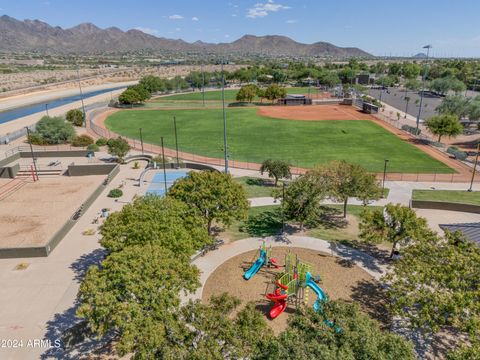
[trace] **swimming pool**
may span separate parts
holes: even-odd
[[[155,174],[147,190],[146,194],[161,196],[165,196],[165,188],[164,175],[163,170],[158,170]],[[166,173],[167,189],[178,179],[185,177],[188,174],[189,170],[183,169],[177,170],[167,170]]]

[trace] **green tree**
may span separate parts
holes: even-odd
[[[282,199],[282,209],[286,218],[300,223],[301,230],[303,230],[305,225],[316,225],[324,211],[323,207],[321,205],[321,201],[325,199],[326,195],[326,184],[317,176],[311,172],[305,174],[300,176],[289,184],[285,191],[285,196],[282,198],[283,194],[278,193],[276,197]]]
[[[180,304],[180,293],[192,293],[200,286],[198,269],[187,261],[176,256],[169,250],[153,244],[128,246],[124,250],[110,254],[99,266],[90,267],[79,289],[78,298],[80,304],[76,315],[86,320],[91,331],[100,337],[110,333],[116,333],[118,341],[116,348],[121,356],[134,352],[136,359],[151,358],[159,349],[170,346],[170,342],[175,342],[175,337],[181,338],[183,328],[179,329],[178,312]]]
[[[421,87],[421,83],[419,80],[415,79],[410,79],[405,82],[405,88],[412,91],[418,91]]]
[[[420,75],[420,71],[421,69],[419,65],[414,63],[408,62],[406,62],[402,64],[402,66],[401,73],[404,78],[409,79],[415,79]]]
[[[480,96],[477,96],[474,98],[469,102],[468,109],[467,113],[469,120],[480,120]]]
[[[330,301],[325,308],[324,314],[308,309],[292,316],[289,320],[289,327],[277,337],[271,340],[260,356],[253,358],[257,360],[264,360],[285,359],[289,360],[308,359],[328,360],[332,359],[353,360],[370,359],[374,360],[391,359],[404,359],[415,360],[415,355],[412,344],[400,336],[380,329],[379,324],[361,311],[358,305],[346,303],[342,301]],[[325,317],[332,320],[341,331],[337,331],[325,323]]]
[[[417,237],[415,242],[403,250],[401,259],[396,262],[391,272],[387,273],[385,279],[389,285],[388,294],[391,299],[390,305],[392,313],[408,318],[412,327],[417,327],[428,332],[437,332],[444,326],[451,326],[470,335],[472,342],[478,342],[480,333],[480,308],[478,299],[480,298],[480,247],[457,233],[453,234],[446,231],[446,238],[442,239],[436,236]]]
[[[249,85],[242,86],[237,93],[236,98],[237,101],[247,101],[247,102],[251,103],[256,96],[258,92],[259,87],[253,84],[249,84]]]
[[[116,138],[109,139],[107,143],[108,151],[111,155],[117,156],[119,162],[122,162],[124,157],[125,157],[130,150],[130,146],[128,142],[128,141],[120,137]]]
[[[330,71],[325,71],[320,74],[319,79],[319,83],[330,88],[332,88],[337,85],[341,83],[340,79],[337,74],[336,72]]]
[[[44,116],[40,120],[36,125],[35,130],[35,134],[39,136],[48,144],[63,144],[71,141],[75,134],[75,130],[70,122],[66,122],[62,117],[53,117]]]
[[[265,97],[269,100],[273,102],[278,99],[280,98],[284,98],[287,94],[287,90],[283,87],[281,87],[276,84],[272,84],[265,89]]]
[[[206,232],[203,219],[189,211],[189,207],[182,202],[169,197],[162,198],[157,196],[146,196],[135,200],[132,204],[125,205],[121,211],[111,214],[105,221],[101,229],[101,245],[111,252],[116,252],[130,246],[147,244],[158,245],[173,252],[175,256],[188,258],[205,245],[212,241]]]
[[[314,173],[318,176],[324,178],[328,186],[328,196],[343,203],[343,216],[346,217],[347,213],[348,198],[358,198],[366,204],[371,200],[379,199],[382,195],[382,190],[377,181],[375,174],[370,174],[362,167],[358,165],[350,164],[344,161],[333,161],[314,170]]]
[[[469,103],[470,103],[469,99],[459,95],[452,95],[444,98],[441,104],[435,109],[441,114],[448,114],[457,116],[459,118],[463,118],[468,114],[469,108]]]
[[[161,78],[152,75],[149,75],[142,77],[139,83],[142,87],[146,89],[149,93],[154,93],[162,91],[166,90],[165,89],[165,87],[164,83]]]
[[[215,171],[203,171],[201,172],[191,172],[184,178],[177,180],[169,190],[168,195],[187,204],[189,208],[202,217],[205,221],[208,232],[211,235],[213,222],[220,223],[228,227],[234,220],[240,220],[246,218],[249,205],[244,188],[238,183],[234,181],[231,175],[222,173]]]
[[[211,297],[209,304],[198,302],[188,304],[182,311],[182,317],[190,330],[182,346],[182,353],[180,358],[191,359],[209,359],[222,360],[226,358],[233,359],[242,359],[253,358],[259,354],[273,338],[273,333],[267,323],[263,314],[256,310],[254,304],[250,303],[234,316],[234,312],[240,304],[239,300],[227,294]]]
[[[73,124],[74,126],[78,126],[79,127],[83,126],[85,119],[83,111],[82,111],[78,109],[70,109],[66,114],[66,120]]]
[[[276,160],[268,159],[263,162],[261,166],[260,171],[262,175],[267,171],[270,178],[274,178],[274,186],[277,187],[278,181],[281,178],[290,179],[292,176],[290,166],[287,162],[280,160]]]
[[[442,78],[438,78],[432,81],[430,85],[430,88],[435,91],[441,94],[445,94],[449,91],[451,90],[455,92],[456,93],[463,91],[465,91],[466,87],[464,83],[457,79],[452,77],[446,77]]]
[[[408,207],[397,204],[387,204],[384,209],[378,209],[371,211],[365,211],[360,215],[361,220],[359,226],[360,232],[359,237],[368,244],[379,244],[387,242],[392,244],[391,257],[393,256],[394,252],[398,245],[407,245],[416,240],[424,237],[431,236],[431,232],[428,227],[426,220],[417,216],[414,210]]]
[[[138,104],[142,102],[142,98],[141,96],[136,89],[132,88],[128,88],[120,94],[118,99],[121,104],[130,105]]]
[[[442,136],[454,137],[462,133],[463,127],[459,121],[457,115],[444,114],[440,115],[434,116],[426,120],[425,125],[433,135],[438,135],[438,142],[442,141],[441,140]]]

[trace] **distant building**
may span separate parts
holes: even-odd
[[[279,105],[280,104],[287,105],[310,105],[312,104],[312,100],[304,95],[300,94],[290,94],[283,98],[278,100]]]
[[[370,75],[368,74],[358,74],[356,78],[356,84],[363,85],[370,85],[374,83],[374,78],[370,77]]]

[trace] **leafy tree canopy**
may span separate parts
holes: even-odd
[[[107,143],[108,151],[111,155],[117,156],[120,162],[122,162],[124,157],[127,155],[130,150],[130,146],[128,143],[128,141],[120,137],[116,138],[109,139]]]
[[[287,162],[281,160],[277,160],[267,159],[262,164],[260,170],[262,176],[264,172],[268,172],[268,176],[275,179],[274,187],[276,187],[278,183],[278,179],[282,178],[289,179],[292,177],[290,166]]]
[[[188,258],[204,245],[212,242],[203,226],[203,219],[191,213],[187,205],[170,197],[161,198],[157,196],[146,196],[135,200],[132,204],[125,205],[121,211],[111,214],[102,225],[101,232],[102,237],[101,244],[108,250],[114,252],[119,251],[126,247],[134,245],[154,244],[159,245],[171,251],[175,256]]]
[[[454,137],[462,133],[463,127],[459,121],[457,115],[445,114],[434,116],[426,120],[425,124],[431,133],[438,136],[438,142],[442,141],[441,140],[442,136]]]
[[[214,221],[227,226],[231,224],[233,220],[240,220],[246,217],[249,206],[244,188],[238,183],[234,181],[231,175],[222,173],[215,171],[204,171],[200,172],[191,172],[184,178],[177,180],[169,190],[168,195],[185,203],[197,214],[204,219],[209,233],[210,234],[212,230],[212,225]]]
[[[70,109],[66,114],[66,120],[73,124],[75,126],[83,126],[85,118],[84,115],[83,111],[79,109]]]
[[[44,116],[36,125],[35,134],[37,134],[48,144],[63,144],[71,141],[75,135],[75,131],[72,125],[60,117],[52,117]]]

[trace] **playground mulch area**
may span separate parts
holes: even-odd
[[[297,255],[299,259],[313,265],[313,275],[319,275],[321,279],[320,287],[327,293],[329,299],[342,299],[349,302],[357,302],[363,310],[387,327],[390,319],[384,317],[387,313],[384,306],[385,302],[378,283],[374,278],[358,266],[327,254],[318,251],[301,248],[273,247],[272,252],[272,257],[276,258],[280,264],[284,263],[285,254],[289,251]],[[264,313],[276,335],[286,328],[288,319],[295,311],[295,304],[291,303],[284,313],[275,319],[270,321],[268,313],[273,303],[265,298],[265,294],[273,292],[274,288],[272,281],[277,273],[281,272],[282,268],[277,269],[262,267],[258,273],[248,281],[243,279],[243,274],[256,259],[259,251],[250,251],[234,257],[228,260],[216,269],[208,279],[203,289],[202,300],[207,301],[213,295],[219,295],[226,292],[238,298],[242,301],[240,309],[249,302],[254,302],[258,310]],[[313,306],[315,299],[314,293],[310,290],[308,306]]]
[[[106,177],[103,175],[73,177],[61,176],[48,178],[42,176],[38,182],[28,182],[21,188],[0,201],[0,228],[2,232],[0,239],[0,248],[18,248],[45,245],[50,239],[102,182]]]

